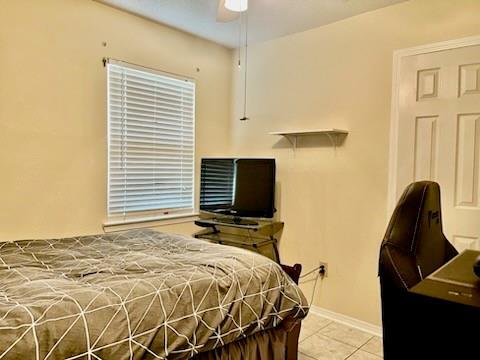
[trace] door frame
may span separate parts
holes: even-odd
[[[387,220],[389,219],[394,209],[396,202],[397,185],[396,182],[398,165],[398,140],[399,118],[399,91],[401,76],[401,60],[406,57],[466,47],[480,45],[480,36],[472,36],[463,38],[428,44],[394,51],[393,56],[392,83],[392,97],[391,104],[390,127],[389,165],[388,178]]]

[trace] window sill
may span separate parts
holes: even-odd
[[[132,229],[156,227],[172,225],[191,222],[198,219],[198,213],[192,213],[190,214],[173,215],[166,217],[164,216],[160,218],[158,217],[143,218],[121,221],[108,221],[103,224],[103,228],[105,233],[128,230]]]

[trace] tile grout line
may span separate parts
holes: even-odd
[[[300,351],[297,352],[300,353],[310,359],[315,360],[316,360],[316,358],[304,353]]]
[[[371,338],[366,341],[361,345],[352,353],[343,360],[345,360],[349,359],[351,357],[356,353],[372,339],[373,339],[374,336],[371,337]]]
[[[357,348],[357,349],[345,358],[344,360],[348,360],[350,358],[361,349],[359,348]]]
[[[376,336],[374,336],[370,339],[359,348],[361,350],[370,354],[378,357],[383,359],[383,347],[382,350],[382,356],[377,355],[377,354],[367,350],[362,349],[364,346],[374,338],[378,337]]]
[[[299,344],[312,336],[316,334],[321,330],[322,330],[326,327],[330,325],[333,321],[331,320],[329,320],[329,323],[323,326],[317,330],[313,333],[304,338],[303,340],[299,341]]]
[[[343,341],[324,334],[320,334],[323,336],[327,338],[338,342],[342,344],[350,346],[356,348],[357,350],[361,348]],[[372,337],[367,340],[367,342],[371,340],[373,338],[373,334]],[[367,343],[360,345],[362,346],[366,344]]]
[[[361,345],[359,346],[359,350],[360,349],[364,346],[374,338],[374,336],[373,336],[370,338]]]
[[[383,357],[379,357],[378,355],[362,350],[360,349],[362,348],[359,348],[357,349],[351,354],[346,358],[343,360],[347,360],[350,359],[353,355],[359,351],[362,351],[379,359],[379,360],[383,360]]]
[[[379,360],[383,359],[383,357],[379,357],[378,355],[366,350],[362,350],[363,345],[364,346],[373,339],[378,336],[369,334],[364,331],[349,326],[345,324],[340,323],[336,321],[327,319],[329,322],[299,342],[299,344],[311,337],[315,335],[319,335],[329,339],[348,346],[354,347],[355,349],[351,354],[347,356],[344,360],[346,360],[350,358],[356,353],[360,350],[364,351],[369,354],[379,358]],[[320,331],[333,324],[333,323],[341,325],[360,331],[369,335],[370,337],[358,347],[349,343],[343,341],[324,334],[321,334]],[[310,355],[303,353],[299,350],[299,352],[308,357],[314,359]]]
[[[368,342],[375,337],[375,336],[358,329],[353,328],[349,326],[332,320],[328,325],[323,327],[320,329],[315,333],[309,336],[309,337],[314,335],[325,328],[333,323],[334,323],[351,328],[355,330],[357,330],[369,335],[370,336],[367,341],[357,348],[357,346],[343,341],[332,337],[325,334],[319,334],[327,338],[338,342],[342,344],[354,347],[358,349],[363,346]]]

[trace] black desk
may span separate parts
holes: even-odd
[[[417,342],[414,346],[420,348],[418,356],[434,359],[480,359],[480,302],[480,282],[473,272],[473,264],[480,251],[466,250],[410,289],[415,304],[419,310],[417,314],[418,322],[412,323],[412,330],[416,335]]]
[[[480,251],[466,250],[409,290],[413,293],[442,301],[449,302],[480,308],[480,280],[473,272],[473,264],[476,258],[480,255]]]

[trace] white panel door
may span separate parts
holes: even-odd
[[[399,98],[398,157],[396,186],[398,199],[406,186],[413,181],[426,180],[436,181],[441,185],[443,218],[445,234],[459,251],[468,248],[480,250],[480,197],[479,193],[480,179],[479,173],[480,165],[480,45],[406,57],[401,60]]]

